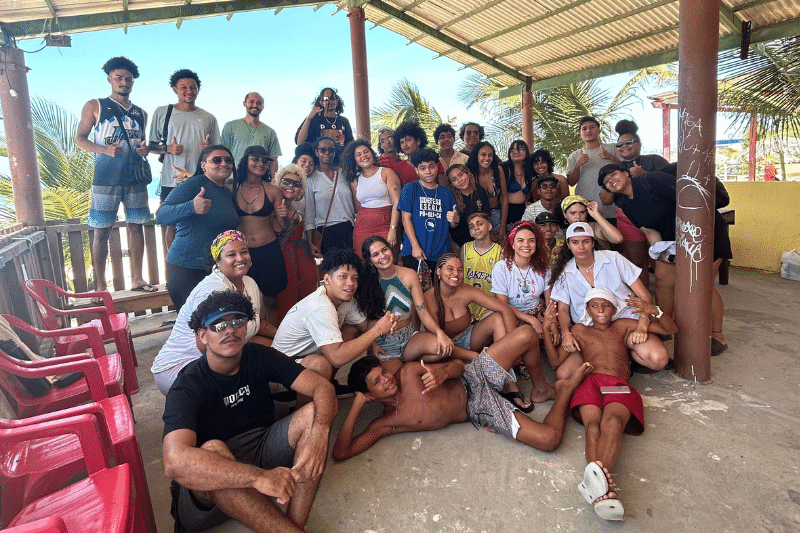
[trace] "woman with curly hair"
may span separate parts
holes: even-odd
[[[506,174],[501,166],[501,162],[493,146],[489,142],[482,141],[475,144],[466,166],[475,177],[478,184],[487,191],[489,199],[490,214],[492,225],[492,231],[505,236],[508,216],[508,195],[506,191]]]
[[[454,164],[447,169],[447,185],[455,196],[460,220],[457,226],[449,229],[451,238],[457,249],[463,247],[465,243],[472,240],[468,227],[467,219],[472,213],[483,212],[490,216],[491,210],[488,195],[485,189],[476,183],[476,178],[464,164]]]
[[[433,289],[425,292],[425,299],[429,312],[437,318],[437,323],[449,337],[453,338],[454,346],[475,352],[479,352],[484,348],[504,337],[507,333],[517,328],[517,319],[511,306],[487,294],[475,287],[463,283],[464,277],[462,262],[456,254],[449,253],[442,256],[437,263],[433,276]],[[538,375],[532,375],[533,383],[530,398],[532,402],[542,402],[554,397],[554,389],[546,382],[541,374],[541,361],[538,351],[526,350],[530,344],[538,343],[539,336],[531,326],[526,324],[518,327],[525,328],[524,345],[519,347],[520,353],[524,352],[523,361],[531,370],[539,369]],[[508,398],[518,408],[530,411],[530,403],[524,399],[518,389],[512,384]],[[469,307],[470,303],[476,303],[493,312],[476,323],[472,323]]]
[[[346,146],[341,158],[342,169],[350,186],[355,205],[356,217],[353,233],[353,245],[355,250],[360,250],[364,241],[371,235],[383,236],[390,244],[396,257],[399,257],[398,227],[400,223],[400,213],[397,209],[400,192],[400,180],[393,170],[378,166],[377,155],[365,139],[357,139]]]
[[[374,354],[383,361],[398,359],[404,362],[421,359],[426,362],[434,362],[453,355],[453,342],[443,331],[426,309],[422,288],[416,271],[396,264],[389,242],[381,236],[372,235],[363,242],[361,251],[364,262],[356,294],[357,303],[369,320],[379,320],[388,310],[397,316],[396,331],[380,336],[376,341],[379,347]],[[458,355],[471,361],[471,354],[464,350],[458,350]],[[427,330],[420,333],[417,325],[420,321]]]
[[[551,175],[557,179],[558,189],[557,200],[564,199],[569,193],[569,186],[565,176],[554,173],[554,160],[551,153],[544,149],[539,149],[531,154],[530,159],[534,173],[534,183],[532,187],[532,196],[533,200],[540,200],[538,188],[539,179],[545,176]]]

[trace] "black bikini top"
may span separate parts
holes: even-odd
[[[234,203],[236,211],[239,216],[246,216],[267,217],[271,215],[273,211],[273,205],[267,195],[265,190],[264,198],[264,202],[261,208],[255,212],[251,213],[247,213],[241,209],[238,204],[238,199],[234,199]]]

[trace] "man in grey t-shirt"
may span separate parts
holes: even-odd
[[[173,91],[178,97],[178,102],[172,106],[165,138],[164,131],[168,106],[161,106],[155,110],[151,124],[150,135],[150,153],[164,154],[163,164],[160,181],[161,191],[160,195],[162,202],[180,181],[194,174],[196,170],[200,153],[206,146],[220,143],[220,135],[217,120],[212,114],[196,106],[195,102],[200,89],[200,80],[196,73],[188,69],[180,69],[173,73],[169,80]],[[165,234],[165,244],[168,249],[174,237],[175,231],[174,226],[169,226]],[[181,176],[176,179],[175,174]]]
[[[226,123],[222,130],[221,143],[230,149],[238,166],[246,149],[250,146],[259,145],[265,148],[271,159],[269,170],[269,177],[276,176],[278,168],[277,158],[282,155],[278,138],[274,129],[260,121],[259,117],[264,107],[263,97],[258,92],[251,92],[246,95],[243,104],[246,110],[245,118],[231,121]]]
[[[599,139],[601,134],[600,123],[595,117],[585,116],[579,121],[579,129],[581,137],[584,142],[584,148],[575,151],[569,156],[567,164],[567,181],[570,186],[576,186],[575,193],[591,201],[598,202],[600,213],[614,225],[616,220],[616,211],[614,205],[605,205],[600,201],[599,196],[601,189],[597,182],[600,168],[609,163],[618,163],[615,145],[610,143],[601,143]]]

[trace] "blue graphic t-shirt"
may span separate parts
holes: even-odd
[[[411,214],[416,237],[426,256],[429,261],[437,261],[443,255],[451,250],[451,244],[449,232],[449,224],[445,215],[457,204],[455,198],[449,189],[439,185],[434,189],[425,188],[417,181],[407,184],[402,188],[397,209],[402,212],[407,212]],[[407,234],[405,234],[402,249],[402,255],[412,255],[412,246]]]

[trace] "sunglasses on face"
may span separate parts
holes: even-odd
[[[217,322],[206,327],[208,329],[218,333],[226,330],[229,325],[236,329],[240,328],[247,324],[249,318],[245,317],[237,317],[232,319],[223,321]]]
[[[547,182],[549,183],[543,183],[538,186],[541,189],[557,189],[558,185],[551,182]]]
[[[318,147],[317,150],[320,153],[335,153],[335,148],[333,147]]]
[[[281,179],[282,184],[291,186],[297,188],[301,188],[302,186],[302,181],[290,179],[285,177]]]
[[[522,153],[526,152],[526,149],[522,147],[512,147],[509,152]]]
[[[620,148],[624,146],[630,146],[637,142],[635,139],[630,139],[625,141],[616,143],[616,148]]]
[[[322,101],[325,102],[338,100],[338,96],[334,95],[332,96],[326,96],[322,97]]]
[[[271,160],[272,159],[266,156],[254,156],[252,155],[248,157],[253,160],[255,162],[260,162],[264,164],[268,164]]]
[[[210,157],[211,162],[218,165],[222,163],[223,161],[228,164],[232,164],[234,163],[234,159],[232,157],[228,156],[223,157],[221,156],[215,156],[211,158]]]

